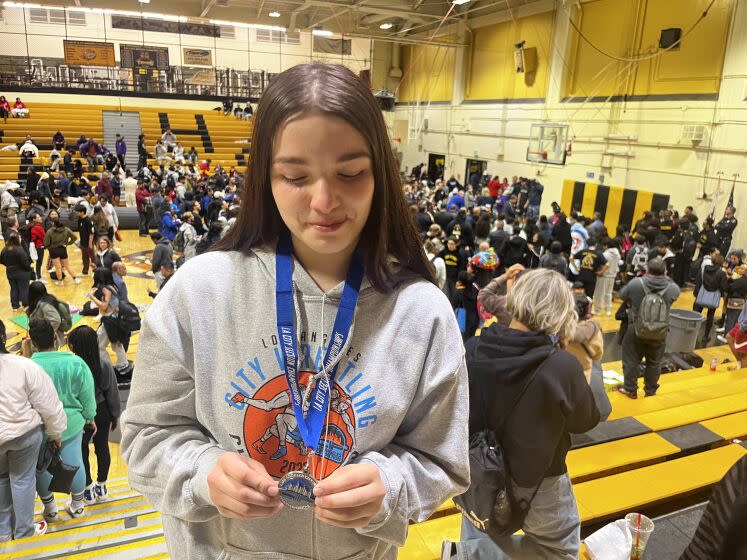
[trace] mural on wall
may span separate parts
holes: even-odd
[[[183,34],[218,38],[221,36],[219,27],[213,25],[196,23],[144,18],[132,16],[117,15],[111,14],[112,28],[142,31]]]
[[[64,50],[64,59],[66,64],[77,66],[101,66],[112,67],[116,66],[114,47],[113,43],[82,41],[63,40]]]
[[[183,48],[183,64],[186,66],[213,66],[212,57],[212,51],[207,49],[193,48]]]
[[[167,47],[161,47],[144,45],[120,44],[121,67],[126,68],[145,68],[143,69],[155,68],[165,70],[169,69],[169,53]]]

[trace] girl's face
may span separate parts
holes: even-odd
[[[98,241],[98,247],[100,251],[103,251],[107,249],[109,244],[107,239],[105,238],[100,238]]]
[[[340,253],[355,247],[370,213],[374,190],[374,178],[370,151],[364,137],[342,118],[312,113],[288,122],[276,136],[270,176],[272,192],[281,217],[293,236],[294,243],[303,245],[315,253],[329,255]]]

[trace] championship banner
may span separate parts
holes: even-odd
[[[188,66],[213,66],[212,57],[212,51],[207,49],[193,48],[183,48],[183,65]]]
[[[169,67],[169,53],[167,47],[160,47],[144,45],[120,44],[121,67],[125,68],[144,69],[152,69],[167,70]]]
[[[600,185],[596,183],[584,182],[564,179],[560,205],[561,209],[568,215],[573,211],[578,211],[587,217],[592,217],[594,212],[600,212],[605,225],[610,235],[614,236],[618,225],[623,225],[630,229],[648,211],[656,212],[668,208],[670,196],[668,195],[614,186]]]
[[[116,67],[114,43],[67,40],[63,40],[64,48],[64,60],[66,65],[75,66],[101,66]]]

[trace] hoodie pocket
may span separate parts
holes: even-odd
[[[311,557],[292,554],[273,552],[254,552],[238,548],[229,544],[226,544],[217,560],[308,560],[312,560]],[[371,558],[366,552],[362,552],[339,559],[340,560],[371,560]]]

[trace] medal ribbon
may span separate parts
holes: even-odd
[[[285,230],[280,233],[276,253],[276,310],[278,338],[283,355],[285,367],[285,374],[299,430],[307,449],[315,450],[319,441],[338,365],[326,370],[329,375],[321,377],[311,392],[310,405],[306,416],[303,411],[303,395],[299,383],[299,364],[298,347],[295,324],[295,307],[292,276],[293,262],[293,249],[290,233]],[[345,345],[350,332],[358,299],[364,270],[360,259],[356,251],[353,256],[347,275],[343,292],[324,359],[324,367],[329,368]]]

